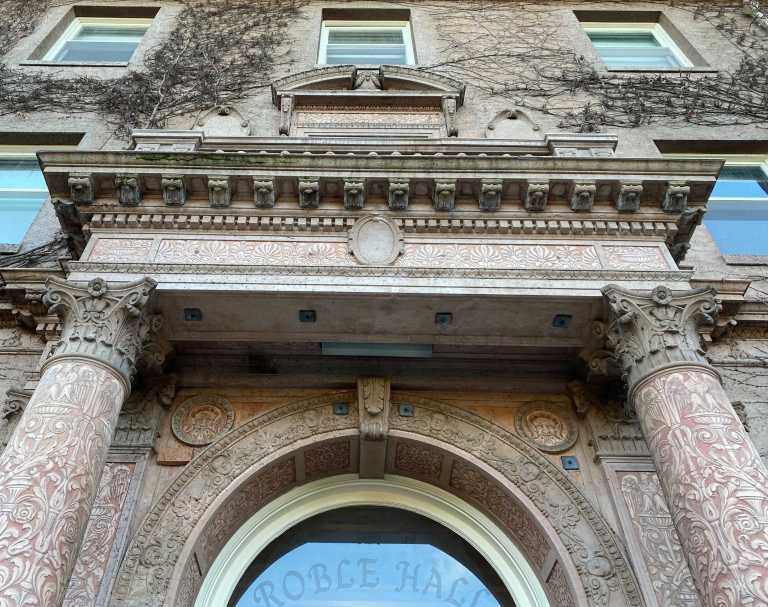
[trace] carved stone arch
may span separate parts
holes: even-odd
[[[494,519],[523,551],[548,592],[552,606],[581,605],[613,607],[642,605],[639,589],[621,548],[605,521],[567,477],[525,441],[468,411],[413,395],[395,392],[392,396],[391,429],[387,459],[388,471],[447,489]],[[354,392],[341,393],[299,401],[266,413],[238,427],[207,448],[184,469],[142,522],[121,565],[111,605],[118,607],[192,607],[205,574],[226,542],[260,508],[298,485],[311,481],[356,471],[359,428],[358,412],[350,406],[348,415],[333,415],[333,403],[355,401]],[[415,406],[414,417],[402,417],[396,412],[403,401]]]

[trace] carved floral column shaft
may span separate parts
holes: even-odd
[[[160,320],[156,317],[148,317],[143,308],[156,284],[150,279],[111,289],[102,279],[94,279],[85,288],[50,278],[45,300],[62,320],[62,337],[42,367],[41,379],[7,447],[0,457],[0,604],[4,607],[59,607],[62,603],[81,543],[121,406],[130,392],[130,383],[145,342]]]
[[[718,373],[707,362],[701,349],[697,326],[702,323],[712,323],[718,310],[713,290],[705,289],[674,296],[666,287],[657,287],[648,297],[610,286],[603,290],[613,315],[609,339],[622,366],[629,386],[629,398],[640,420],[660,477],[673,519],[703,605],[709,607],[768,606],[768,471],[746,433],[722,387]]]

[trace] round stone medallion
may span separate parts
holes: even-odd
[[[558,453],[573,447],[579,434],[575,421],[570,413],[545,402],[534,402],[526,405],[519,411],[515,418],[515,426],[518,433],[542,451],[549,453]]]
[[[233,408],[227,400],[222,397],[214,395],[199,395],[188,399],[179,405],[172,416],[171,425],[174,435],[181,441],[191,446],[205,446],[213,442],[220,436],[233,428],[235,415]]]
[[[377,216],[366,216],[357,221],[349,233],[349,239],[348,243],[349,249],[359,263],[365,265],[382,266],[391,265],[403,251],[403,239],[399,229],[395,223],[385,218]]]

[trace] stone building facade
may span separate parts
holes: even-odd
[[[318,1],[44,2],[33,8],[6,0],[0,40],[6,41],[0,92],[0,200],[4,223],[24,229],[0,233],[0,391],[0,605],[11,607],[179,607],[362,604],[569,606],[768,606],[768,309],[766,279],[768,228],[768,80],[768,19],[759,2]],[[473,574],[480,590],[469,594],[470,576],[452,578],[427,561],[396,561],[398,588],[386,590],[385,556],[361,557],[349,545],[393,545],[432,545]],[[280,579],[273,570],[312,537],[336,544],[320,561],[298,561]],[[238,41],[211,32],[248,31],[249,20],[263,29]]]

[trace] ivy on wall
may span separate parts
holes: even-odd
[[[768,128],[768,18],[757,0],[723,2],[677,1],[643,2],[643,7],[673,8],[689,13],[694,20],[708,22],[723,39],[720,43],[730,45],[742,59],[734,71],[711,72],[641,73],[601,71],[593,58],[586,58],[562,40],[562,30],[573,31],[574,17],[567,4],[577,5],[576,0],[561,0],[551,3],[522,1],[470,0],[466,2],[427,3],[439,30],[444,60],[432,67],[473,85],[487,96],[507,99],[514,105],[558,117],[562,128],[575,128],[583,132],[598,131],[607,126],[632,128],[662,122],[715,126],[730,125],[754,125]],[[626,10],[628,4],[621,2],[602,2],[600,9]]]
[[[303,0],[183,0],[183,7],[172,30],[166,34],[162,43],[149,51],[140,70],[130,70],[122,78],[107,80],[84,76],[69,78],[54,74],[0,65],[0,115],[26,115],[36,112],[95,113],[106,117],[123,137],[134,128],[162,128],[174,117],[192,115],[245,98],[256,89],[268,86],[275,71],[290,65],[290,54],[284,43],[290,23],[297,18]],[[47,9],[70,3],[50,0],[0,0],[0,48],[8,49],[23,36],[30,34]]]

